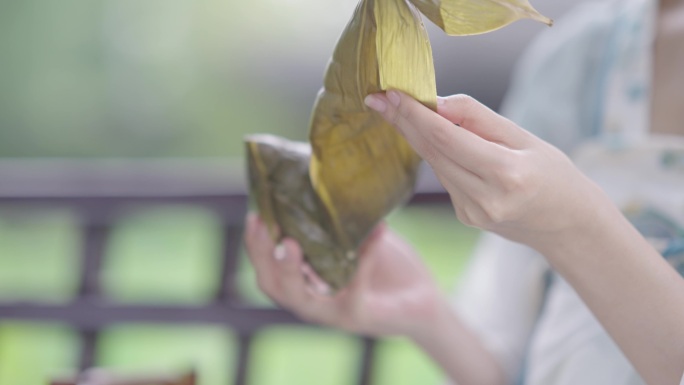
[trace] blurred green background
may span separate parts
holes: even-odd
[[[107,250],[103,280],[106,293],[117,300],[128,302],[191,304],[210,300],[215,284],[220,228],[210,213],[189,207],[147,210],[129,217],[117,225]],[[7,218],[0,213],[0,300],[15,299],[56,302],[68,300],[76,291],[78,254],[80,236],[71,215],[59,212],[18,218]],[[228,384],[233,372],[232,364],[236,346],[230,331],[220,327],[133,325],[123,325],[103,332],[98,353],[98,365],[125,371],[174,370],[197,367],[203,385]],[[355,368],[361,346],[355,339],[341,333],[325,330],[307,330],[301,327],[278,327],[265,330],[254,342],[249,383],[263,385],[309,384],[314,385],[342,385],[355,383]],[[77,363],[78,335],[63,325],[0,322],[0,384],[43,384],[48,376],[70,371]],[[390,225],[406,237],[421,253],[445,291],[451,290],[473,241],[475,232],[457,223],[449,211],[441,208],[418,208],[410,207],[393,214],[389,219]],[[441,376],[439,370],[405,340],[391,339],[380,343],[375,384],[395,384],[438,383]],[[243,256],[238,278],[239,288],[250,301],[268,306],[268,301],[258,291],[251,268]]]
[[[243,135],[250,133],[267,132],[305,140],[311,106],[334,44],[356,5],[356,0],[0,0],[0,163],[3,158],[182,158],[218,158],[241,164]],[[217,219],[207,212],[189,206],[140,211],[117,223],[107,250],[103,280],[107,294],[118,300],[132,302],[197,303],[208,300],[215,286],[220,232]],[[80,242],[77,220],[68,213],[56,211],[16,216],[0,209],[0,300],[67,301],[76,291]],[[123,325],[104,332],[98,353],[98,364],[123,370],[198,368],[202,385],[228,384],[236,345],[230,331],[223,328],[140,325]],[[253,385],[351,385],[357,373],[351,371],[361,347],[355,338],[334,331],[286,327],[266,330],[255,342],[250,378]],[[428,24],[434,48],[439,94],[467,92],[496,109],[501,100],[516,57],[529,38],[543,27],[525,22],[488,35],[460,39],[448,38]],[[78,355],[78,336],[65,325],[0,322],[0,384],[27,385],[43,384],[50,375],[72,371]],[[449,207],[410,207],[395,212],[388,221],[420,251],[446,293],[453,289],[477,233],[457,223]],[[422,354],[402,339],[389,339],[379,345],[376,385],[439,384],[442,375]],[[243,258],[239,273],[240,290],[254,303],[269,305],[255,287],[253,273]],[[564,7],[559,0],[537,6],[542,11]]]

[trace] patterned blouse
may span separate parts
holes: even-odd
[[[502,110],[512,120],[570,154],[580,169],[600,185],[642,233],[680,273],[684,274],[684,137],[662,136],[649,133],[652,56],[658,3],[654,0],[619,0],[582,4],[537,39],[520,62]],[[465,320],[481,337],[503,365],[512,384],[543,385],[628,385],[645,383],[568,283],[551,271],[545,260],[533,250],[491,234],[485,234],[476,249],[470,266],[463,280],[456,298],[456,305]]]

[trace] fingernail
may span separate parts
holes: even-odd
[[[283,244],[279,244],[275,247],[273,255],[276,260],[281,261],[285,259],[287,255],[287,253],[284,245]]]
[[[329,295],[331,292],[330,286],[328,284],[322,283],[319,285],[317,285],[317,291],[322,295]]]
[[[380,113],[384,112],[386,109],[386,103],[376,95],[368,95],[365,99],[364,101],[367,106],[372,109]]]
[[[396,107],[398,107],[400,103],[401,98],[398,92],[396,91],[388,91],[387,93],[387,97],[392,105]]]
[[[439,97],[438,95],[437,100],[437,104],[440,105],[444,105],[446,102],[446,98],[442,97]]]

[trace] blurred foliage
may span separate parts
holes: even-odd
[[[352,0],[27,0],[0,0],[0,157],[72,157],[239,156],[244,133],[269,132],[296,139],[305,138],[312,102],[322,82],[323,74],[336,41],[358,1]],[[530,23],[517,23],[497,33],[465,38],[447,37],[426,22],[434,49],[439,94],[467,92],[495,108],[503,93],[512,63],[527,40],[543,27]],[[545,13],[558,14],[549,10],[569,7],[573,2],[547,0]]]
[[[356,0],[61,0],[0,0],[0,157],[241,157],[243,136],[247,133],[268,132],[295,139],[305,139],[311,106],[334,44],[356,4]],[[210,298],[218,280],[215,274],[221,233],[212,214],[192,208],[176,207],[132,212],[113,227],[104,265],[103,288],[114,299],[129,302],[200,303]],[[63,212],[13,214],[0,210],[0,298],[51,302],[67,301],[77,290],[81,237],[78,220]],[[234,336],[226,329],[215,327],[163,327],[155,325],[121,325],[103,332],[97,363],[125,370],[199,367],[202,385],[219,385],[232,375],[235,346]],[[346,335],[322,329],[274,328],[255,339],[251,372],[254,384],[349,384],[354,377],[359,343]],[[44,383],[47,376],[74,370],[79,347],[78,335],[63,325],[1,322],[0,327],[0,384],[29,385]],[[477,233],[456,223],[451,212],[440,208],[407,208],[389,217],[390,225],[413,242],[445,291],[451,290]],[[377,384],[429,383],[441,377],[436,368],[406,341],[388,340],[379,347]],[[271,305],[257,290],[252,271],[243,254],[238,275],[239,288],[250,302]]]
[[[305,1],[280,2],[269,0],[243,2],[220,0],[99,0],[66,0],[58,2],[42,0],[0,1],[0,153],[0,157],[52,156],[73,157],[79,156],[136,157],[167,156],[234,156],[241,152],[241,138],[247,132],[267,131],[296,138],[304,138],[309,110],[293,104],[289,88],[273,87],[272,82],[291,75],[277,65],[286,57],[299,59],[315,47],[297,38],[302,31],[316,38],[329,36],[324,43],[332,48],[332,33],[309,34],[311,27],[340,30],[348,13],[334,12],[342,7],[332,0],[314,4],[324,17],[310,18],[314,24],[298,22],[311,14],[299,12]],[[341,18],[339,23],[326,23],[326,15]],[[319,62],[321,78],[325,65]],[[315,95],[312,91],[308,97],[312,102]],[[343,6],[349,10],[352,1]],[[284,11],[291,17],[282,17]]]
[[[0,300],[26,300],[39,299],[52,302],[65,301],[74,295],[78,287],[80,259],[79,252],[81,239],[73,217],[63,212],[57,212],[17,216],[0,211]]]
[[[13,323],[0,323],[0,384],[25,385],[47,384],[46,380],[57,374],[70,373],[72,368],[78,364],[78,335],[66,326],[31,323]]]
[[[113,228],[106,252],[103,276],[105,293],[123,302],[201,303],[209,300],[217,284],[216,270],[220,229],[212,214],[200,209],[181,207],[133,211]],[[68,214],[55,212],[44,216],[21,217],[0,211],[0,292],[3,298],[19,298],[37,301],[65,301],[74,293],[77,270],[75,265],[79,248],[78,225]],[[220,327],[139,325],[121,325],[103,331],[97,363],[124,371],[198,368],[203,385],[223,384],[232,373],[236,344],[230,331]],[[360,345],[347,335],[323,329],[307,330],[297,327],[279,327],[266,330],[255,339],[251,372],[252,383],[261,385],[300,384],[350,384],[354,378]],[[0,323],[0,384],[31,385],[38,383],[47,375],[68,372],[75,364],[79,343],[76,335],[67,328],[53,325]],[[396,212],[388,220],[390,226],[409,240],[421,254],[445,292],[451,291],[464,265],[477,233],[455,221],[452,212],[441,207],[409,207]],[[434,382],[442,376],[437,368],[408,342],[394,339],[382,343],[378,350],[377,385],[390,385]],[[257,290],[251,266],[243,260],[238,271],[238,287],[249,301],[272,307],[271,303]]]

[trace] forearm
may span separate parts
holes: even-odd
[[[458,315],[445,303],[443,310],[436,318],[419,333],[411,337],[414,342],[441,367],[448,377],[458,385],[502,385],[507,383],[502,367],[485,347],[479,337],[465,325]]]
[[[644,379],[653,384],[676,384],[684,369],[684,281],[625,219],[609,199],[579,171],[564,153],[468,97],[455,96],[440,100],[437,114],[415,100],[395,91],[389,91],[387,96],[375,95],[383,100],[382,109],[377,109],[387,121],[395,125],[413,147],[432,167],[442,184],[451,196],[456,214],[463,223],[496,233],[513,241],[525,244],[539,250],[573,286],[635,366]],[[427,345],[438,360],[443,350]]]
[[[598,207],[576,233],[543,243],[538,248],[555,268],[575,289],[642,376],[650,384],[677,384],[684,370],[684,280],[642,236],[607,198],[599,196],[600,203],[589,207]]]

